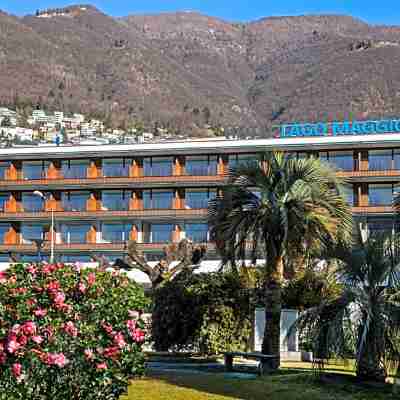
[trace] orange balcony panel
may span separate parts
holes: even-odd
[[[394,213],[394,209],[390,206],[362,206],[358,207],[353,207],[352,209],[353,213],[357,214],[366,214],[385,213]]]
[[[370,177],[393,177],[398,178],[400,175],[400,171],[398,170],[373,171],[368,171],[365,170],[361,171],[341,171],[337,172],[337,176],[343,178],[350,178],[355,177],[353,178],[361,177],[359,178]]]

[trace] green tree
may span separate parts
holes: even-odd
[[[235,265],[238,260],[243,260],[249,256],[253,262],[262,254],[265,258],[266,264],[264,288],[265,288],[266,324],[262,348],[262,353],[277,355],[276,369],[280,364],[280,326],[283,282],[285,263],[293,253],[297,254],[309,247],[320,249],[341,241],[351,240],[352,219],[351,211],[342,194],[341,184],[334,171],[315,158],[298,160],[278,152],[268,152],[261,156],[262,160],[247,163],[231,170],[229,180],[221,195],[209,203],[209,222],[211,229],[211,237],[215,242],[225,264],[231,263]],[[247,254],[246,248],[251,251]]]
[[[369,236],[367,240],[363,241],[360,233],[358,243],[351,250],[345,251],[340,255],[341,264],[338,269],[338,273],[344,283],[344,289],[342,294],[334,299],[326,300],[316,307],[310,309],[304,313],[297,323],[301,331],[305,332],[312,343],[315,356],[321,359],[340,356],[345,358],[355,356],[356,362],[356,375],[363,380],[384,381],[390,367],[398,367],[400,359],[400,307],[396,297],[400,295],[400,235],[376,233]]]

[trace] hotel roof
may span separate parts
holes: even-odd
[[[297,151],[325,149],[381,148],[390,147],[400,147],[400,133],[395,133],[387,134],[361,135],[330,136],[291,138],[279,138],[244,140],[199,140],[167,142],[121,145],[69,146],[56,146],[12,148],[0,149],[0,160],[31,159],[78,158],[151,156],[159,156],[187,154],[249,153],[265,150],[282,150]]]

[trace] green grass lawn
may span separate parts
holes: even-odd
[[[391,385],[380,387],[363,386],[356,384],[348,367],[341,365],[329,365],[326,369],[332,372],[328,375],[329,382],[316,382],[314,374],[310,370],[310,364],[298,363],[285,363],[281,371],[273,375],[251,380],[238,380],[227,378],[222,374],[171,373],[159,373],[151,375],[143,379],[133,381],[129,389],[129,394],[120,400],[231,400],[235,399],[252,400],[366,400],[383,400],[400,399],[400,394],[393,394]]]

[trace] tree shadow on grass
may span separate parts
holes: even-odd
[[[338,374],[324,374],[322,379],[316,381],[316,375],[309,371],[293,370],[282,370],[271,375],[251,380],[227,378],[222,372],[213,374],[190,372],[182,373],[178,371],[170,372],[152,372],[149,376],[173,386],[181,388],[191,389],[205,394],[205,398],[211,398],[206,396],[214,395],[223,396],[234,399],[251,400],[325,400],[329,399],[354,400],[388,400],[397,399],[392,392],[392,385],[383,385],[379,387],[370,387],[357,384],[355,377]]]

